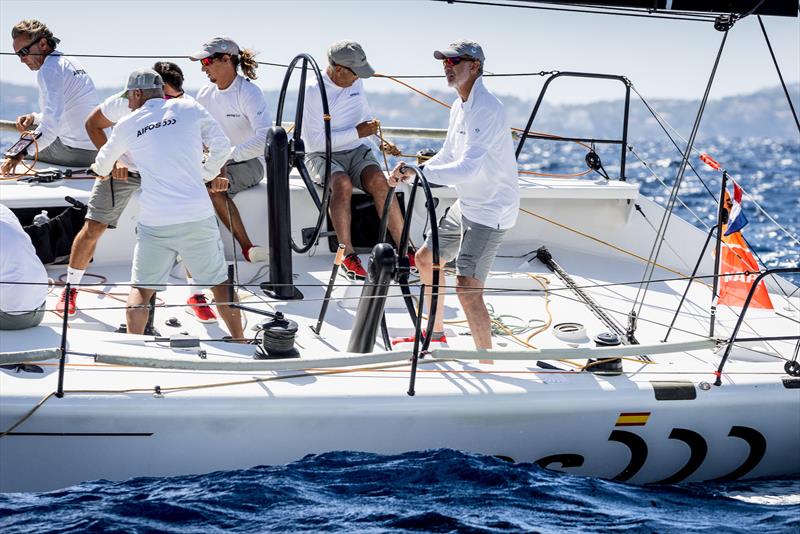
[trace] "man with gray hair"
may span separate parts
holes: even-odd
[[[31,135],[37,137],[38,160],[46,163],[76,167],[87,167],[94,159],[96,151],[83,126],[86,119],[98,102],[93,81],[78,61],[56,50],[59,40],[45,24],[33,18],[17,23],[12,30],[13,48],[20,61],[37,74],[40,111],[18,116],[16,126],[21,133],[35,127]],[[12,174],[25,155],[24,151],[16,155],[7,157],[0,166],[0,174]],[[29,145],[27,152],[32,151]]]
[[[117,123],[110,137],[100,150],[92,169],[99,177],[106,177],[122,155],[127,153],[141,175],[140,211],[131,280],[133,284],[128,298],[127,325],[128,333],[143,334],[147,321],[148,311],[144,306],[156,291],[163,289],[178,254],[198,285],[210,288],[217,302],[217,308],[233,338],[241,339],[243,335],[239,310],[222,303],[228,302],[227,270],[217,221],[204,183],[214,179],[230,153],[230,143],[218,124],[198,102],[177,98],[165,101],[161,76],[151,69],[140,69],[130,74],[126,88],[129,106],[134,112]],[[206,161],[202,165],[203,145],[209,149]]]
[[[329,65],[323,76],[329,107],[332,150],[330,216],[339,242],[345,245],[345,259],[343,263],[347,275],[354,279],[366,279],[366,272],[353,248],[351,236],[351,199],[354,186],[372,195],[378,214],[382,214],[388,190],[384,175],[370,145],[365,143],[366,137],[378,134],[378,121],[372,117],[364,91],[362,79],[371,77],[375,72],[368,62],[362,47],[354,41],[341,41],[331,45],[328,50]],[[319,87],[315,79],[306,86],[303,116],[303,139],[307,155],[305,161],[312,178],[321,184],[325,167],[325,137],[324,118]],[[393,202],[389,216],[388,229],[396,244],[400,242],[403,220],[398,203]],[[384,143],[381,148],[394,156],[400,152],[393,144]]]
[[[510,129],[507,125],[504,106],[484,85],[482,77],[485,58],[481,45],[472,41],[459,40],[442,50],[434,51],[434,58],[442,61],[447,84],[458,92],[458,96],[452,104],[447,135],[444,144],[437,154],[426,163],[424,171],[429,182],[455,186],[459,198],[445,213],[439,223],[438,230],[441,261],[446,262],[456,258],[457,283],[456,291],[463,308],[477,349],[491,349],[491,323],[483,298],[484,284],[504,236],[516,222],[520,198],[517,167]],[[431,233],[415,256],[422,282],[426,285],[426,306],[430,309],[430,288],[433,281],[433,266]],[[443,295],[439,294],[432,341],[445,342],[443,315]],[[414,172],[399,163],[388,178],[390,186],[414,176]],[[393,342],[413,342],[413,338],[400,338]]]

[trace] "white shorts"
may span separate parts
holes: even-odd
[[[137,225],[137,241],[134,254],[131,279],[134,286],[159,291],[164,289],[174,263],[179,254],[199,289],[213,287],[227,281],[227,266],[225,261],[222,242],[216,217],[212,216],[202,220],[156,227]]]

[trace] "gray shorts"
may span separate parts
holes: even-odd
[[[132,196],[141,186],[141,178],[129,175],[127,180],[113,180],[113,196],[114,202],[112,207],[112,179],[102,180],[96,179],[90,196],[86,218],[106,225],[110,228],[115,228],[123,212]]]
[[[70,167],[87,167],[94,163],[98,151],[71,147],[64,144],[60,138],[56,138],[53,142],[38,153],[38,161],[45,163]],[[30,155],[28,159],[34,159]]]
[[[442,264],[456,258],[456,265],[457,275],[462,276],[472,277],[485,282],[498,250],[507,231],[486,226],[471,221],[461,214],[459,203],[455,202],[445,213],[439,221],[438,228],[440,259]],[[429,230],[425,243],[425,247],[432,248],[432,234]]]
[[[238,193],[254,186],[261,182],[265,175],[265,169],[257,157],[252,159],[239,162],[227,161],[227,175],[229,182],[229,187],[227,191],[228,196],[232,198]]]
[[[374,165],[380,169],[380,164],[374,155],[370,146],[364,144],[354,149],[336,152],[332,152],[331,175],[337,172],[342,172],[348,175],[354,187],[364,190],[361,179],[362,172],[368,167]],[[325,154],[321,152],[316,152],[306,155],[305,163],[312,178],[319,185],[323,184],[325,168]]]
[[[35,310],[19,314],[13,314],[0,311],[0,330],[18,330],[35,327],[41,323],[45,312],[43,303],[40,307]]]
[[[221,238],[216,217],[212,216],[203,220],[157,227],[150,227],[139,224],[137,228],[137,241],[134,254],[131,279],[134,287],[158,290],[163,291],[178,254],[200,288],[214,287],[226,281],[228,276]]]

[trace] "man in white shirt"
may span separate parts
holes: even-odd
[[[210,193],[212,202],[219,218],[240,244],[244,258],[249,262],[262,262],[267,260],[266,247],[254,245],[248,235],[237,207],[231,200],[238,193],[256,185],[264,178],[265,164],[264,155],[267,132],[272,125],[272,119],[262,92],[251,80],[255,80],[257,64],[254,51],[241,48],[230,37],[216,37],[203,44],[202,49],[189,56],[192,61],[201,61],[201,68],[211,82],[198,91],[196,99],[217,121],[233,145],[224,170],[229,184],[227,190],[211,189]],[[236,73],[240,66],[244,75]]]
[[[228,302],[227,269],[217,222],[204,182],[215,180],[230,151],[230,144],[218,124],[201,105],[195,102],[180,98],[165,100],[160,76],[151,69],[141,69],[130,74],[126,89],[129,105],[133,113],[121,119],[115,126],[111,136],[100,150],[92,169],[100,177],[106,177],[126,152],[141,174],[140,212],[132,272],[132,287],[128,298],[127,325],[129,333],[142,334],[149,314],[145,306],[155,291],[163,289],[176,258],[179,254],[198,285],[210,288],[217,302],[217,308],[233,337],[241,339],[243,335],[239,310],[222,303]],[[206,161],[201,164],[204,146],[209,150]]]
[[[351,236],[351,199],[354,186],[372,195],[377,212],[381,216],[388,191],[385,177],[370,145],[365,143],[367,137],[378,134],[378,121],[372,117],[364,91],[362,79],[371,77],[375,72],[368,62],[361,46],[353,41],[340,41],[331,45],[328,50],[329,65],[323,76],[329,108],[332,150],[331,159],[331,196],[329,213],[339,242],[345,245],[345,258],[343,265],[348,276],[354,279],[366,279],[366,272],[353,248]],[[324,116],[318,83],[315,79],[306,86],[304,103],[302,135],[306,153],[305,162],[312,178],[320,184],[324,178],[325,160],[325,139]],[[397,202],[393,202],[389,216],[388,229],[395,242],[399,244],[403,223],[403,219]],[[400,154],[395,146],[388,143],[382,147],[392,155]]]
[[[43,264],[36,254],[33,244],[16,217],[5,205],[0,204],[0,264],[0,330],[17,330],[36,326],[41,322],[44,315],[44,306],[48,291],[48,276]]]
[[[16,121],[16,127],[22,133],[35,126],[34,135],[39,136],[35,143],[38,147],[38,160],[47,163],[76,167],[86,167],[94,160],[96,150],[83,128],[84,122],[98,101],[93,82],[82,66],[76,59],[63,55],[55,49],[59,41],[43,22],[31,19],[19,22],[12,29],[13,46],[15,53],[30,70],[37,71],[40,111],[20,116]],[[6,158],[0,166],[0,174],[11,174],[26,154],[21,152],[18,156]],[[28,147],[28,157],[33,157],[34,145]]]
[[[442,61],[448,85],[456,89],[458,96],[452,105],[447,135],[441,150],[425,164],[424,173],[429,182],[455,186],[459,198],[439,222],[440,261],[446,262],[456,258],[457,278],[456,291],[465,313],[477,349],[492,348],[490,319],[483,299],[483,287],[504,235],[516,222],[519,206],[518,172],[510,130],[507,126],[504,105],[484,87],[482,76],[485,57],[480,45],[467,39],[451,43],[449,48],[434,52],[434,57]],[[415,255],[422,282],[430,289],[433,279],[432,244],[430,232],[425,243]],[[445,342],[443,322],[443,296],[440,292],[431,341]],[[414,172],[398,163],[388,179],[390,184],[412,177]],[[430,291],[426,295],[426,305],[430,309]],[[413,338],[401,338],[394,342],[413,341]]]
[[[78,288],[96,248],[97,243],[107,228],[114,229],[133,195],[140,188],[141,180],[137,170],[127,155],[123,155],[112,170],[112,178],[108,180],[96,180],[89,200],[86,220],[72,245],[66,281],[72,285],[69,295],[65,288],[56,306],[56,312],[74,315],[77,311]],[[127,92],[123,91],[109,97],[93,110],[86,121],[85,127],[89,137],[99,150],[107,141],[106,131],[132,112],[128,105]],[[183,91],[183,73],[175,63],[162,61],[156,63],[153,68],[162,77],[165,99],[182,98],[193,99]],[[186,310],[195,316],[198,321],[205,323],[216,322],[216,316],[206,301],[204,294],[194,284],[193,280],[189,275],[187,282],[190,293],[188,303],[193,305]]]

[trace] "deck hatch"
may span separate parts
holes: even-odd
[[[788,389],[800,389],[800,378],[782,378],[783,386]]]
[[[693,383],[688,381],[651,381],[656,400],[661,401],[684,400],[694,400],[697,396],[696,389]]]

